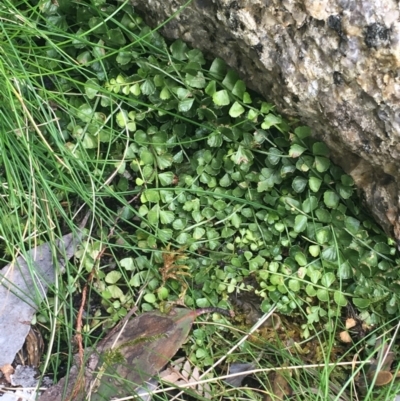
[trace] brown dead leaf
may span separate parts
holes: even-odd
[[[147,312],[131,320],[127,321],[121,330],[114,332],[99,343],[97,349],[91,353],[84,370],[84,390],[75,395],[73,391],[77,380],[68,382],[67,390],[63,391],[61,386],[60,399],[54,395],[59,389],[49,388],[38,400],[43,401],[61,401],[63,392],[69,397],[73,394],[74,401],[81,401],[90,394],[91,401],[102,401],[113,398],[126,397],[137,393],[139,387],[143,386],[151,378],[157,375],[160,370],[169,362],[186,339],[188,334],[195,319],[202,314],[217,312],[221,313],[226,312],[217,308],[206,308],[195,310],[191,310],[183,308],[174,308],[168,314],[157,311]],[[75,379],[79,374],[83,370],[75,369]]]
[[[62,271],[66,264],[67,260],[73,256],[83,234],[79,233],[75,236],[71,233],[52,243],[45,243],[33,248],[17,257],[10,263],[0,270],[0,296],[1,302],[0,325],[1,329],[0,354],[0,366],[12,364],[17,353],[22,347],[31,327],[30,323],[40,304],[45,297],[48,287],[54,284],[57,270]],[[53,265],[57,259],[57,268]]]
[[[166,382],[179,386],[185,384],[192,383],[194,384],[190,388],[203,398],[210,399],[212,398],[210,385],[208,383],[196,384],[200,379],[201,374],[197,366],[193,366],[189,360],[185,358],[180,358],[172,363],[166,370],[160,373],[160,377]]]
[[[346,320],[345,325],[346,329],[349,329],[355,327],[357,325],[357,321],[353,318],[349,318],[347,319]]]
[[[390,351],[390,344],[382,344],[382,340],[378,339],[375,346],[375,350],[377,351],[376,357],[371,359],[371,363],[367,372],[366,376],[362,377],[360,376],[357,380],[357,384],[359,388],[364,389],[368,387],[373,381],[376,386],[384,386],[392,382],[394,375],[390,372],[391,368],[393,362],[395,357],[394,352]]]
[[[177,360],[173,363],[169,364],[167,368],[162,371],[159,375],[161,379],[172,384],[176,384],[178,381],[182,379],[182,376],[178,369],[176,369],[176,364],[180,364],[186,359],[183,357]]]
[[[250,374],[249,372],[257,368],[257,367],[256,363],[234,363],[229,367],[228,374],[229,375],[234,375],[225,379],[225,383],[226,383],[234,387],[240,387],[242,384],[243,379],[249,375]],[[238,374],[238,373],[243,373],[239,375]]]
[[[14,368],[9,364],[4,364],[0,369],[4,376],[7,381],[7,382],[11,383],[11,376],[14,372]]]
[[[383,386],[389,384],[393,379],[393,375],[391,372],[387,371],[379,371],[376,378],[375,385],[378,386]]]
[[[351,343],[352,341],[350,334],[346,331],[343,331],[339,333],[340,340],[345,343]]]
[[[274,372],[271,378],[272,384],[272,388],[270,392],[272,394],[266,394],[263,401],[282,401],[292,394],[292,390],[285,375],[287,375],[285,371]]]

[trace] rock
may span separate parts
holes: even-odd
[[[387,233],[400,241],[399,201],[400,155],[400,79],[397,72],[400,65],[400,15],[398,2],[393,0],[251,0],[194,0],[160,30],[168,38],[180,38],[212,57],[219,56],[240,73],[247,85],[275,104],[279,112],[289,117],[296,117],[313,129],[313,135],[326,142],[330,149],[332,159],[353,177],[373,215]],[[186,4],[186,0],[132,0],[133,5],[142,13],[148,24],[154,27],[166,20]]]

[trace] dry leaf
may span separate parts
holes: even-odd
[[[339,336],[341,341],[345,343],[351,343],[352,341],[351,337],[347,331],[343,331],[341,332],[340,332]]]
[[[178,387],[183,384],[194,383],[190,388],[196,392],[196,393],[204,398],[210,399],[212,398],[210,385],[208,383],[198,384],[197,383],[200,379],[201,374],[198,367],[194,366],[192,370],[192,365],[189,360],[184,358],[180,358],[172,363],[165,371],[160,374],[160,376],[163,380],[169,383],[174,384]]]
[[[182,357],[182,358],[178,359],[175,363],[170,365],[159,374],[160,378],[165,381],[172,384],[176,384],[178,381],[182,379],[182,375],[179,371],[179,369],[177,369],[175,364],[180,364],[186,359]]]
[[[346,329],[349,329],[355,327],[357,325],[357,321],[353,318],[349,318],[347,319],[346,320],[345,325]]]
[[[32,249],[26,253],[26,259],[22,256],[18,256],[13,263],[9,264],[0,270],[0,297],[1,301],[0,316],[0,366],[13,363],[17,352],[21,349],[30,330],[32,318],[45,296],[48,286],[54,284],[55,276],[57,269],[62,270],[66,262],[75,252],[81,233],[75,237],[71,234],[67,234],[53,244],[46,243]],[[58,260],[58,267],[54,266],[54,259]],[[55,252],[59,253],[58,257]]]
[[[382,340],[378,339],[375,346],[375,350],[377,353],[376,358],[372,358],[370,366],[365,377],[360,377],[357,381],[359,388],[364,389],[368,387],[372,381],[377,386],[383,386],[388,384],[392,382],[393,378],[393,374],[390,372],[391,366],[394,360],[394,353],[391,351],[389,351],[389,344],[382,344]]]
[[[292,394],[292,390],[287,380],[283,371],[279,371],[272,374],[272,383],[271,396],[269,393],[265,396],[263,401],[282,401],[288,397]]]
[[[166,365],[175,354],[185,340],[196,317],[204,313],[221,312],[227,312],[216,308],[206,308],[195,310],[191,310],[183,308],[174,308],[167,315],[157,311],[147,312],[131,320],[127,321],[120,331],[113,333],[100,342],[96,350],[92,352],[84,370],[85,376],[80,378],[84,382],[80,393],[75,395],[75,384],[82,384],[79,380],[79,368],[71,369],[70,376],[74,378],[66,385],[66,391],[60,383],[50,388],[40,397],[38,401],[61,401],[64,393],[68,396],[74,395],[74,401],[81,401],[90,394],[91,401],[102,401],[114,398],[125,397],[137,394],[138,388],[142,387]]]
[[[242,384],[243,379],[247,377],[250,373],[249,372],[257,368],[257,365],[254,363],[234,363],[229,367],[228,374],[229,376],[230,374],[235,375],[234,376],[226,378],[225,383],[226,383],[234,387],[240,387]],[[239,375],[236,375],[238,373],[243,373]]]
[[[7,365],[3,365],[0,369],[8,383],[11,383],[11,376],[14,372],[14,368],[9,364],[5,364]]]
[[[375,385],[378,386],[383,386],[388,384],[392,381],[393,377],[393,375],[391,372],[387,371],[379,371],[376,378]]]

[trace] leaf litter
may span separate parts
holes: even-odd
[[[0,369],[6,382],[25,387],[35,387],[38,382],[36,368],[39,362],[40,356],[28,351],[27,363],[34,367],[25,366],[21,352],[33,332],[31,322],[40,305],[46,296],[48,288],[55,284],[56,275],[64,272],[67,261],[74,255],[83,236],[81,229],[85,226],[90,213],[86,213],[76,233],[70,233],[52,242],[48,242],[30,249],[0,270],[0,298],[2,302],[0,308]],[[36,397],[36,393],[32,390],[25,394],[26,397]],[[17,395],[8,393],[10,400]],[[41,348],[40,344],[34,344],[33,348]],[[46,376],[43,381],[48,382]],[[13,361],[16,368],[12,367]],[[35,350],[40,353],[40,349]]]
[[[115,397],[126,397],[137,393],[146,387],[146,383],[157,375],[160,371],[171,359],[186,340],[195,319],[202,314],[215,312],[225,314],[230,312],[217,308],[205,308],[194,310],[183,308],[173,308],[167,313],[156,311],[146,312],[134,318],[123,323],[121,329],[117,331],[113,330],[110,334],[102,340],[94,350],[86,350],[86,361],[85,366],[73,366],[67,378],[61,379],[60,382],[46,390],[39,399],[39,401],[83,400],[88,395],[91,401],[102,401],[109,400]],[[80,358],[75,358],[78,365]]]
[[[1,301],[0,316],[0,368],[7,365],[11,365],[17,353],[21,349],[30,330],[32,319],[46,295],[49,286],[54,285],[57,269],[63,270],[67,260],[72,257],[80,240],[80,235],[75,236],[71,233],[57,240],[53,246],[49,243],[45,243],[30,250],[26,253],[26,257],[19,256],[0,271],[0,297]]]

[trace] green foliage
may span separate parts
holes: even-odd
[[[12,113],[0,139],[1,150],[18,149],[9,157],[0,158],[10,190],[2,199],[2,238],[13,239],[9,249],[26,241],[25,232],[49,233],[63,221],[72,226],[69,216],[83,204],[89,205],[94,215],[88,238],[76,253],[76,266],[70,267],[49,303],[55,309],[54,329],[58,330],[60,320],[73,316],[66,326],[73,327],[76,304],[70,300],[80,292],[90,273],[95,272],[90,294],[102,305],[88,319],[84,331],[93,334],[98,327],[116,324],[136,303],[142,311],[168,308],[169,302],[177,300],[183,285],[172,276],[185,266],[189,275],[180,276],[188,285],[185,302],[188,307],[230,306],[233,296],[257,295],[257,308],[267,313],[275,303],[279,315],[295,319],[304,337],[312,337],[316,328],[331,333],[333,320],[344,314],[348,305],[353,304],[366,324],[384,324],[399,315],[399,258],[394,241],[386,237],[361,208],[352,179],[330,161],[326,145],[312,138],[310,128],[296,125],[273,112],[275,107],[248,90],[243,81],[218,58],[208,64],[200,51],[191,49],[180,40],[169,44],[155,31],[146,26],[128,3],[105,1],[41,1],[25,2],[18,15],[3,8],[14,31],[2,31],[3,54],[12,55],[2,59],[3,77],[11,77],[2,94],[4,104],[14,101],[4,113]],[[227,348],[222,339],[210,340],[222,328],[205,324],[194,331],[192,341],[185,346],[190,360],[200,367],[211,365],[220,352],[223,356]],[[170,278],[164,283],[159,269],[166,266],[166,256],[174,252],[187,258],[175,261]],[[22,185],[16,185],[16,177],[25,177]],[[242,350],[252,352],[251,345],[244,344]],[[57,303],[58,296],[63,302],[61,309]],[[45,225],[50,213],[54,218]],[[215,323],[222,318],[213,315]]]
[[[306,307],[319,300],[318,319],[351,301],[367,313],[367,323],[378,323],[381,316],[399,314],[397,262],[394,245],[359,208],[351,177],[330,162],[326,145],[311,138],[309,127],[296,127],[273,112],[273,106],[249,94],[243,81],[218,58],[208,65],[200,51],[190,49],[181,40],[168,45],[158,33],[149,29],[128,5],[116,7],[110,3],[101,11],[86,4],[77,3],[68,7],[68,15],[78,15],[77,24],[66,27],[72,40],[59,44],[64,53],[52,54],[52,67],[56,85],[76,95],[66,100],[75,107],[70,113],[59,112],[60,124],[72,158],[90,152],[102,168],[98,173],[98,180],[118,165],[117,175],[111,186],[124,189],[125,197],[140,193],[140,207],[130,207],[130,213],[139,220],[138,229],[125,240],[141,254],[135,258],[127,255],[118,262],[125,275],[115,271],[105,274],[101,293],[108,304],[125,300],[121,285],[127,278],[133,289],[149,282],[144,292],[144,309],[153,307],[179,290],[176,282],[168,283],[168,291],[162,284],[156,270],[146,271],[143,261],[162,267],[161,250],[170,242],[186,247],[191,276],[186,302],[190,306],[226,305],[229,294],[255,289],[266,311],[276,302],[280,313],[295,314],[306,309],[309,326],[315,322],[315,310]],[[64,9],[41,1],[41,11],[46,16],[44,28],[50,31],[65,25]],[[62,69],[62,54],[66,54],[85,67],[66,74]],[[251,275],[257,278],[258,288],[249,288],[244,280]],[[119,127],[120,134],[115,134],[114,127]],[[113,166],[107,163],[112,154]],[[85,260],[88,270],[93,266]]]

